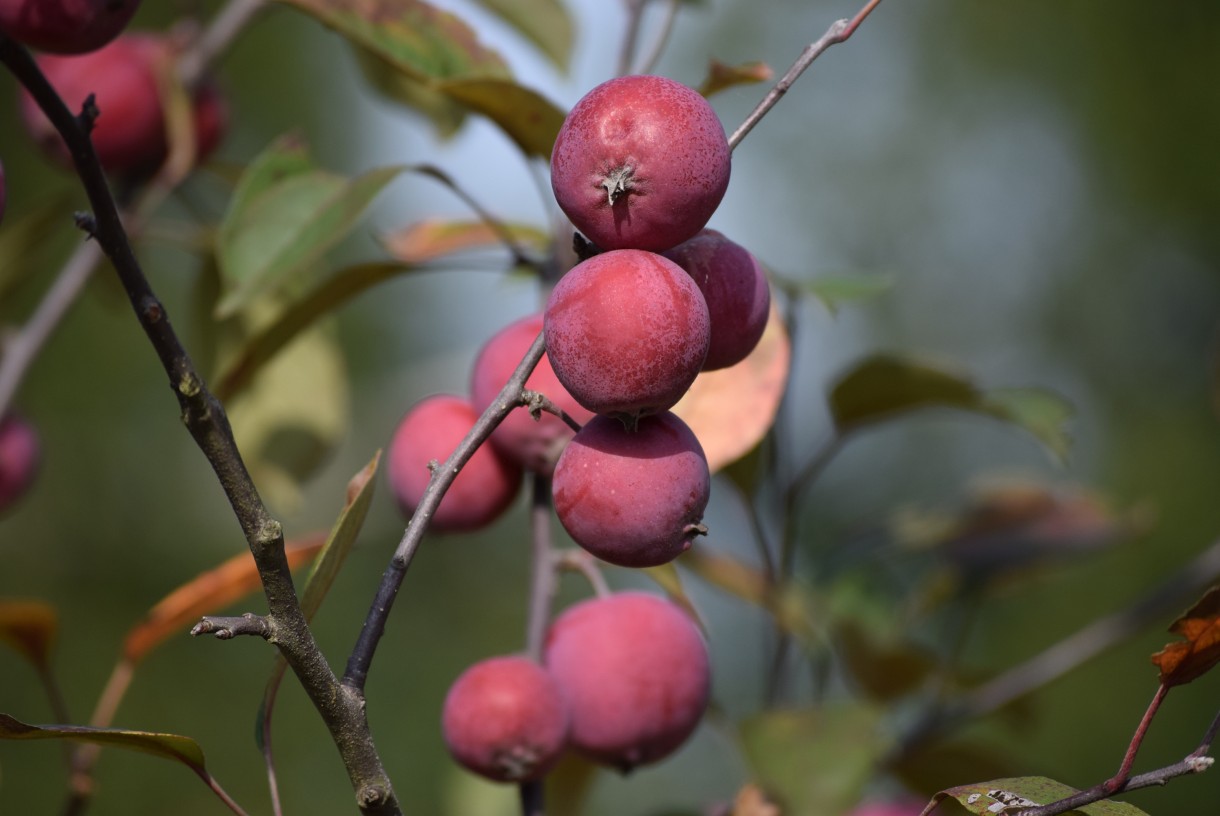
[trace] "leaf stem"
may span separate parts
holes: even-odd
[[[851,19],[841,19],[834,22],[820,38],[806,47],[799,57],[763,99],[728,139],[730,149],[735,149],[745,137],[778,102],[800,76],[818,57],[832,46],[843,42],[850,38],[861,23],[879,4],[881,0],[871,0]]]

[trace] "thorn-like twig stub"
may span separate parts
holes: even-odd
[[[268,639],[271,633],[271,627],[267,618],[250,613],[246,613],[241,616],[235,617],[205,617],[190,630],[191,636],[197,636],[205,634],[213,634],[217,639],[226,640],[241,635],[253,635]]]
[[[100,112],[96,104],[96,99],[94,94],[90,93],[86,98],[77,117],[77,120],[83,132],[89,134],[92,130]]]
[[[606,190],[609,205],[613,206],[619,198],[627,194],[633,188],[632,181],[634,168],[629,165],[625,165],[607,173],[600,185]]]
[[[73,216],[75,226],[80,230],[86,233],[89,238],[96,238],[97,224],[93,214],[83,211],[76,211]]]
[[[578,232],[573,232],[572,249],[580,261],[584,261],[601,253],[600,249]]]

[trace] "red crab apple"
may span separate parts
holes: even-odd
[[[41,55],[38,64],[71,111],[78,112],[89,94],[94,94],[99,113],[92,132],[93,145],[103,168],[114,174],[136,174],[153,172],[165,159],[168,148],[164,113],[159,88],[158,74],[172,69],[173,50],[170,41],[156,34],[125,34],[99,50],[78,56]],[[227,117],[223,99],[215,87],[205,82],[194,92],[193,103],[197,160],[202,160],[218,145],[225,129]],[[24,89],[20,97],[20,109],[25,130],[59,163],[71,167],[71,159],[59,135],[33,99]]]
[[[544,663],[558,683],[568,703],[571,720],[569,743],[586,756],[624,771],[663,759],[683,744],[697,726],[707,706],[710,690],[709,656],[702,635],[686,613],[667,600],[642,592],[626,592],[582,602],[567,609],[552,623],[545,645]]]
[[[744,359],[757,345],[765,330],[770,310],[770,290],[766,276],[758,262],[751,253],[714,230],[704,229],[698,235],[667,251],[663,254],[684,269],[695,281],[706,300],[710,316],[711,334],[709,351],[703,366],[705,371],[728,367]]]
[[[715,212],[729,184],[731,153],[722,124],[707,101],[692,88],[660,76],[629,76],[613,79],[595,87],[573,107],[556,137],[551,160],[552,185],[558,204],[576,228],[602,249],[634,248],[661,252],[695,235]]]
[[[0,29],[13,39],[35,49],[51,52],[77,54],[96,50],[112,40],[126,27],[140,5],[140,0],[0,0]]]
[[[535,314],[518,320],[498,332],[482,347],[473,365],[471,377],[472,404],[481,413],[495,400],[543,327],[543,315]],[[559,449],[574,433],[562,420],[551,414],[544,413],[536,420],[523,408],[510,413],[492,434],[491,441],[501,453],[529,470],[547,474],[553,471]],[[557,378],[545,354],[526,382],[525,387],[544,395],[579,423],[584,424],[593,415],[570,395]]]
[[[539,779],[558,760],[566,745],[569,718],[566,703],[556,682],[548,672],[534,661],[522,656],[504,656],[487,659],[475,664],[462,673],[448,691],[442,710],[442,730],[445,743],[454,759],[469,770],[495,781],[521,782]]]
[[[554,508],[563,526],[582,548],[609,563],[630,567],[649,567],[667,563],[689,548],[696,535],[707,533],[701,522],[710,495],[710,473],[704,453],[692,430],[679,418],[669,411],[640,419],[634,432],[626,430],[619,421],[600,415],[589,421],[566,447],[556,467],[553,482]]]
[[[9,414],[0,419],[0,512],[6,510],[25,494],[31,485],[38,469],[40,449],[36,432],[29,422],[15,414]]]
[[[391,488],[404,514],[409,517],[413,514],[431,479],[430,462],[444,463],[478,420],[479,414],[465,398],[442,394],[428,397],[415,404],[405,415],[395,431],[388,450],[388,477]],[[518,492],[522,479],[522,470],[498,454],[492,446],[482,445],[457,475],[438,507],[431,521],[431,529],[440,532],[472,531],[488,525],[506,509]]]
[[[547,353],[556,376],[577,402],[595,413],[614,415],[630,425],[639,417],[668,409],[682,397],[701,369],[710,343],[710,321],[707,306],[693,279],[674,263],[654,253],[638,250],[619,250],[602,253],[580,263],[561,278],[549,298],[544,318]]]

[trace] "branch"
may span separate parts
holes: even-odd
[[[551,529],[552,506],[551,477],[539,474],[533,474],[530,516],[532,549],[531,578],[528,607],[526,638],[526,653],[536,661],[541,662],[545,635],[551,604],[556,588]]]
[[[1116,787],[1104,782],[1059,801],[1017,812],[1014,816],[1056,816],[1122,793],[1153,786],[1163,786],[1174,778],[1204,772],[1214,764],[1214,759],[1206,755],[1220,725],[1220,713],[1218,713],[1208,730],[1200,747],[1180,762],[1149,772],[1132,777]]]
[[[544,335],[540,333],[506,384],[455,450],[442,465],[433,470],[428,487],[421,498],[385,571],[357,641],[349,658],[342,682],[344,686],[358,692],[363,691],[374,654],[384,631],[395,598],[434,512],[460,470],[510,412],[521,405],[525,382],[545,352]]]
[[[190,635],[212,634],[218,639],[224,640],[243,635],[253,635],[268,640],[272,639],[274,630],[272,623],[267,617],[259,616],[250,613],[246,613],[241,616],[234,617],[212,616],[206,616],[190,630]]]
[[[255,560],[278,636],[276,642],[325,722],[339,751],[365,815],[400,814],[396,799],[376,751],[364,714],[363,698],[343,691],[316,643],[299,606],[285,554],[281,524],[268,513],[238,451],[223,405],[212,395],[171,326],[166,309],[154,293],[135,256],[88,134],[89,117],[73,117],[25,49],[0,34],[0,59],[30,93],[64,139],[93,210],[94,237],[113,264],[139,322],[159,358],[177,398],[185,425],[212,467],[241,526]]]
[[[734,149],[768,112],[774,107],[800,75],[823,53],[832,46],[843,42],[850,38],[856,29],[882,0],[870,0],[852,19],[841,19],[832,24],[823,36],[805,48],[799,57],[745,120],[728,139],[730,149]]]

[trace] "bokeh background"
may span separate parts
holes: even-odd
[[[791,281],[845,273],[892,275],[887,295],[833,316],[812,299],[795,305],[800,331],[787,416],[795,447],[813,445],[828,430],[824,392],[845,365],[876,349],[916,354],[971,373],[982,386],[1047,385],[1075,404],[1073,456],[1059,467],[1029,437],[993,421],[948,412],[921,414],[854,437],[799,506],[804,564],[848,546],[905,506],[953,510],[978,478],[1000,473],[1091,486],[1121,511],[1137,507],[1152,524],[1117,547],[989,591],[962,654],[980,673],[1006,667],[1139,596],[1212,542],[1220,530],[1220,442],[1214,374],[1220,299],[1220,5],[1197,3],[1157,9],[1145,3],[969,2],[883,3],[850,42],[825,54],[735,153],[732,188],[712,222]],[[62,611],[57,666],[71,712],[84,722],[129,626],[170,589],[245,547],[208,467],[179,424],[174,399],[116,284],[102,273],[44,351],[16,402],[41,431],[46,459],[33,493],[0,521],[0,596],[43,597]],[[163,208],[140,252],[187,341],[199,333],[190,303],[200,265],[174,238],[222,209],[230,172],[286,131],[304,132],[320,165],[349,174],[392,163],[435,162],[501,216],[544,224],[554,215],[538,188],[545,168],[527,165],[492,125],[472,119],[454,139],[440,143],[425,122],[366,89],[346,45],[322,27],[278,6],[262,17],[219,64],[218,77],[231,99],[233,127],[216,163]],[[437,710],[449,681],[474,659],[518,648],[524,624],[527,533],[523,506],[482,535],[429,541],[412,567],[369,681],[370,719],[400,796],[415,814],[513,813],[513,794],[477,784],[451,767],[438,737]],[[382,445],[411,401],[434,391],[463,391],[473,353],[498,328],[538,307],[539,288],[490,256],[466,267],[398,279],[356,299],[334,321],[348,381],[344,393],[318,395],[347,412],[341,439],[300,495],[273,505],[291,535],[328,527],[341,504],[344,483]],[[184,636],[165,645],[143,665],[117,723],[197,737],[217,778],[253,812],[267,812],[262,771],[250,732],[272,655],[261,641],[194,641]],[[1168,618],[1034,696],[1020,711],[979,728],[1022,774],[1044,774],[1083,788],[1111,774],[1157,682],[1147,656],[1165,643]],[[730,63],[760,59],[781,70],[834,19],[855,13],[847,2],[709,0],[685,5],[658,72],[697,85],[711,56]],[[721,729],[706,726],[674,760],[626,779],[599,778],[588,813],[696,812],[708,799],[729,798],[749,772]],[[501,23],[468,3],[436,1],[466,14],[525,82],[566,107],[611,73],[625,18],[619,3],[571,0],[578,34],[570,74],[561,75]],[[21,322],[77,240],[66,214],[84,204],[72,181],[37,157],[16,123],[13,80],[0,78],[0,151],[9,177],[9,217],[67,190],[65,229],[47,237],[45,268],[0,304],[0,323]],[[352,812],[347,779],[318,719],[289,680],[277,716],[278,757],[288,813]],[[95,814],[215,814],[223,810],[188,771],[140,755],[108,752],[99,766]],[[710,619],[719,705],[733,717],[757,711],[769,645],[757,614],[691,579],[689,588]],[[317,620],[319,642],[340,666],[403,524],[382,482],[356,551]],[[62,796],[59,745],[0,743],[0,814],[56,813]],[[360,235],[331,254],[335,264],[376,253],[376,236],[429,214],[468,215],[454,195],[423,177],[402,177],[380,198]],[[1188,754],[1216,711],[1220,679],[1213,675],[1172,693],[1136,766],[1150,769]],[[1220,776],[1212,774],[1128,797],[1151,813],[1208,816],[1220,808]],[[0,709],[32,723],[51,719],[33,672],[8,651],[0,653]],[[718,485],[709,548],[750,551],[729,491]],[[712,101],[730,130],[763,94],[758,86],[727,91]],[[146,3],[136,23],[161,28],[180,13],[218,3]],[[564,579],[562,601],[585,594],[577,579]],[[616,570],[616,585],[639,581]]]

